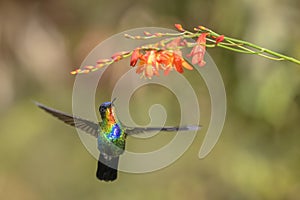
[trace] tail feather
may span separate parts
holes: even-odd
[[[99,180],[108,181],[113,181],[117,179],[118,169],[119,156],[117,157],[113,157],[105,155],[104,155],[100,153],[96,175]]]

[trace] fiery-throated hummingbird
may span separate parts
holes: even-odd
[[[169,132],[176,131],[192,131],[199,130],[201,126],[189,126],[177,127],[173,126],[159,127],[128,127],[122,124],[117,118],[115,113],[114,108],[113,100],[112,102],[106,102],[100,105],[99,110],[101,117],[102,121],[98,123],[93,122],[76,116],[73,116],[46,106],[40,103],[36,102],[36,105],[45,111],[56,117],[61,120],[67,124],[75,127],[97,138],[98,145],[98,149],[100,153],[96,175],[98,179],[105,181],[112,181],[116,180],[117,176],[119,157],[125,150],[126,137],[130,135],[148,132],[159,131],[165,131]]]

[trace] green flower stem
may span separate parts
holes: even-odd
[[[286,60],[300,65],[300,60],[271,50],[266,48],[264,48],[249,42],[233,38],[225,36],[224,41],[230,42],[228,43],[221,42],[217,45],[214,45],[226,49],[240,53],[253,54],[255,54],[264,57],[268,59],[279,61]],[[212,35],[210,36],[218,37],[221,35],[209,29],[205,28],[206,29],[200,30],[196,33],[191,32],[186,30],[185,32],[176,34],[170,34],[170,36],[181,36],[184,38],[192,38],[199,37],[200,34],[204,32],[208,32]],[[207,38],[207,40],[215,44],[215,40]],[[208,47],[213,47],[215,46],[205,45]],[[252,48],[257,50],[259,51],[255,51],[249,48]]]
[[[211,36],[216,37],[212,38],[207,37],[207,41],[208,41],[212,44],[205,44],[206,47],[211,48],[218,46],[219,47],[240,53],[249,54],[253,54],[258,55],[264,57],[268,59],[279,61],[286,60],[300,65],[300,60],[271,50],[267,49],[246,41],[225,36],[223,40],[227,42],[221,42],[216,45],[215,43],[216,43],[215,39],[221,35],[209,29],[205,28],[203,29],[198,29],[196,33],[185,30],[184,32],[176,33],[159,33],[159,35],[145,36],[137,36],[139,37],[127,35],[127,37],[134,39],[148,39],[167,36],[171,36],[171,37],[163,40],[164,44],[170,41],[176,37],[189,38],[196,38],[200,36],[203,32],[209,32]],[[189,45],[190,48],[194,45]]]
[[[238,44],[237,47],[242,48],[245,50],[246,46],[259,50],[260,51],[256,52],[252,50],[247,48],[248,51],[249,49],[249,53],[257,54],[257,55],[265,57],[269,59],[278,60],[278,61],[283,60],[287,60],[289,61],[300,65],[300,60],[276,52],[259,46],[249,42],[225,36],[224,39],[226,41],[232,42],[234,44]],[[209,29],[206,30],[211,33],[211,35],[218,37],[221,34],[216,33]],[[265,54],[263,53],[266,53],[276,57],[272,57]],[[223,48],[224,48],[224,46],[218,45],[219,46]],[[235,51],[237,50],[235,49],[229,49]]]

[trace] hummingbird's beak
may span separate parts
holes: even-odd
[[[116,97],[112,100],[111,105],[114,106],[115,106],[114,103],[116,99]]]

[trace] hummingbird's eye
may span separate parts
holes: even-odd
[[[100,107],[99,111],[102,113],[103,113],[107,110],[103,107]]]

